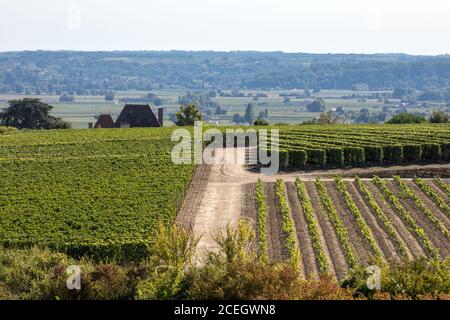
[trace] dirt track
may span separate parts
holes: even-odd
[[[199,245],[200,251],[214,251],[218,248],[213,236],[217,231],[226,229],[227,224],[235,227],[243,211],[242,199],[244,184],[255,183],[259,177],[265,182],[274,182],[277,178],[281,178],[286,182],[293,182],[297,176],[306,181],[313,181],[317,176],[326,181],[336,175],[353,176],[357,174],[363,176],[373,173],[392,172],[404,170],[427,169],[440,169],[445,168],[450,170],[450,164],[443,164],[398,166],[324,170],[284,173],[270,176],[260,175],[258,171],[248,169],[245,165],[245,149],[241,148],[220,150],[216,151],[218,161],[213,165],[200,165],[194,177],[190,189],[178,214],[176,222],[180,224],[193,226],[194,232],[198,235],[202,235]],[[241,161],[233,161],[236,155]]]

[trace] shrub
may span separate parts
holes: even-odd
[[[342,148],[330,148],[326,150],[326,154],[327,164],[332,165],[339,166],[343,166],[344,162],[344,152]]]
[[[422,158],[428,160],[438,160],[442,158],[442,154],[441,149],[439,144],[429,143],[427,144],[423,144],[422,147],[423,151],[422,152]]]
[[[407,145],[403,145],[403,156],[405,160],[412,161],[418,161],[421,159],[422,155],[422,149],[421,145],[413,144],[409,144]]]
[[[383,160],[387,162],[398,162],[402,161],[403,157],[403,149],[401,145],[388,145],[383,147]]]
[[[306,151],[302,150],[300,150],[290,149],[288,159],[289,157],[289,165],[296,168],[303,168],[306,166],[307,160],[307,155]]]
[[[344,150],[345,163],[350,164],[360,164],[365,162],[365,157],[363,148],[357,147],[345,147]]]

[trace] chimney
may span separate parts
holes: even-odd
[[[158,111],[158,120],[161,126],[162,128],[163,126],[164,112],[164,108],[159,108]]]

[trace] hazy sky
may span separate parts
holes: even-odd
[[[247,50],[332,53],[339,52],[348,53],[400,52],[418,54],[439,54],[450,53],[450,0],[275,0],[61,0],[0,0],[0,51],[45,49],[102,50],[169,50],[173,49],[192,50]]]

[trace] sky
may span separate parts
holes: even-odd
[[[450,0],[285,0],[64,0],[0,0],[0,51],[31,50],[205,50],[224,51],[243,50],[327,53],[398,53],[438,55],[450,53]]]

